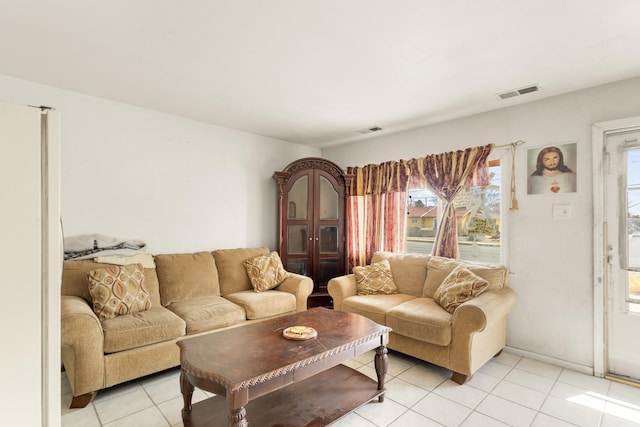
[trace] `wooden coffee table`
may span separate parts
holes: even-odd
[[[368,402],[377,398],[381,403],[384,399],[384,381],[388,362],[386,345],[390,328],[379,325],[360,315],[321,308],[315,308],[307,311],[266,320],[179,341],[181,364],[181,389],[184,401],[183,420],[185,426],[247,426],[249,422],[254,427],[281,426],[324,426],[340,418]],[[372,349],[376,349],[375,362],[377,382],[341,363]],[[283,337],[283,331],[290,326],[308,326],[317,330],[317,337],[306,340],[292,340]],[[195,387],[214,393],[214,397],[192,405],[191,399]]]

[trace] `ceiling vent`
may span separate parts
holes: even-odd
[[[377,126],[372,126],[374,127],[363,129],[358,130],[355,132],[359,133],[364,134],[381,131],[382,129],[381,127]]]
[[[498,94],[499,99],[506,99],[526,94],[536,92],[540,90],[540,88],[538,85],[534,84],[529,86],[509,91]]]

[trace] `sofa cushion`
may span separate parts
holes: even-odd
[[[189,335],[230,326],[240,323],[246,320],[246,315],[243,308],[219,296],[212,296],[196,298],[171,304],[166,307],[186,322],[186,333]]]
[[[88,276],[89,288],[92,298],[92,308],[100,320],[106,320],[121,315],[149,310],[151,306],[149,295],[143,284],[144,270],[141,264],[123,265],[114,265],[89,271]]]
[[[391,327],[394,333],[437,345],[446,346],[451,342],[451,331],[452,315],[446,311],[432,299],[428,298],[416,298],[394,307],[389,310],[386,318],[387,326]]]
[[[397,294],[398,290],[394,282],[389,263],[386,259],[379,262],[371,264],[367,266],[357,266],[352,269],[356,279],[356,289],[358,295],[387,294]]]
[[[393,294],[389,295],[357,295],[345,298],[342,305],[342,311],[350,312],[362,315],[379,324],[386,325],[386,313],[393,307],[415,298],[414,296],[403,294]]]
[[[262,292],[273,288],[277,286],[288,277],[289,273],[284,268],[277,252],[273,251],[271,253],[252,258],[244,261],[243,264],[255,292]]]
[[[450,313],[454,312],[458,306],[465,302],[482,294],[488,288],[488,281],[474,274],[463,265],[459,265],[448,275],[434,293],[434,300],[443,308]]]
[[[174,303],[200,297],[220,295],[219,280],[215,262],[210,252],[195,252],[197,253],[167,254],[156,255],[155,260],[160,287],[161,301],[164,306]]]
[[[92,297],[89,291],[87,275],[89,271],[110,266],[113,264],[98,263],[93,260],[68,260],[63,262],[63,277],[61,289],[61,295],[71,295],[81,297],[90,304],[92,303]],[[160,299],[158,277],[154,268],[144,268],[144,286],[150,295],[151,306],[161,305]]]
[[[152,306],[149,310],[116,317],[101,322],[104,335],[104,353],[113,353],[173,339],[185,335],[185,322],[173,313],[162,306]]]
[[[265,247],[259,248],[250,248],[224,249],[212,251],[218,269],[220,288],[220,292],[222,296],[232,293],[252,289],[250,281],[243,263],[246,260],[254,258],[261,255],[265,255],[269,253],[269,249]]]
[[[399,293],[412,295],[418,298],[422,296],[424,284],[427,277],[427,272],[426,267],[431,255],[421,254],[405,254],[386,252],[376,252],[372,258],[372,263],[381,261],[387,259],[390,265],[392,274]]]
[[[423,296],[433,298],[436,290],[442,282],[457,266],[462,265],[470,271],[483,279],[487,280],[489,284],[487,290],[493,290],[500,289],[508,286],[508,269],[502,264],[483,264],[464,261],[435,256],[431,256],[427,264],[426,279],[424,283]]]
[[[296,297],[291,293],[273,290],[269,290],[258,293],[251,291],[242,291],[226,295],[225,298],[244,308],[247,319],[258,319],[271,316],[292,313],[296,312],[297,302]]]

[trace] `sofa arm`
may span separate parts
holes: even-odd
[[[296,308],[297,312],[305,311],[307,308],[307,301],[309,296],[313,291],[313,283],[312,279],[306,276],[293,273],[289,273],[289,276],[274,289],[281,291],[292,293],[296,298],[297,303]]]
[[[450,356],[449,367],[459,379],[455,381],[461,384],[464,379],[469,377],[487,361],[503,349],[506,341],[506,332],[507,316],[515,307],[517,300],[516,294],[510,287],[494,291],[490,291],[462,304],[455,310],[452,320],[452,341],[450,347]]]
[[[454,313],[452,321],[454,329],[464,330],[468,333],[478,332],[483,330],[489,325],[505,317],[514,309],[517,302],[517,294],[510,288],[503,288],[498,290],[486,292],[475,298],[460,305]]]
[[[61,295],[61,341],[62,359],[74,397],[105,388],[104,357],[103,349],[104,339],[101,323],[86,300],[77,296]]]
[[[355,274],[350,274],[330,279],[327,286],[328,287],[328,291],[333,300],[333,306],[335,310],[342,310],[342,303],[345,298],[356,295],[357,292]]]

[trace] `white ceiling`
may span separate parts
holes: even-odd
[[[380,125],[386,133],[424,125],[640,75],[640,0],[331,0],[39,0],[0,0],[0,74],[11,76],[293,142],[322,147],[369,137],[355,131]],[[538,83],[542,91],[501,101],[495,94]]]

